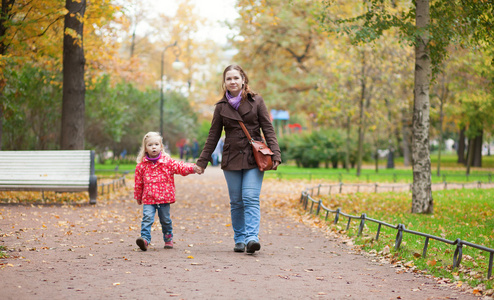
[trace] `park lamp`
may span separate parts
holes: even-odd
[[[184,63],[179,60],[179,57],[181,53],[181,48],[177,45],[177,42],[175,42],[174,45],[173,52],[175,56],[175,60],[172,64],[172,68],[177,71],[182,69],[184,67]],[[166,48],[165,49],[166,51]]]
[[[184,63],[179,60],[179,57],[181,53],[181,49],[180,48],[177,44],[177,40],[175,42],[165,47],[162,52],[161,59],[161,65],[160,88],[160,133],[163,137],[163,111],[164,99],[163,90],[164,86],[163,82],[164,64],[164,57],[165,53],[168,48],[173,48],[173,52],[175,56],[175,60],[172,64],[172,68],[177,71],[182,69],[184,67]]]
[[[183,69],[184,65],[184,62],[180,61],[177,56],[175,61],[172,63],[172,67],[173,69],[178,71],[179,70]]]

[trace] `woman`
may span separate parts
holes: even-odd
[[[281,162],[281,153],[270,118],[269,114],[262,97],[251,90],[248,85],[249,81],[247,76],[241,67],[237,65],[230,65],[224,70],[222,86],[224,94],[222,99],[216,105],[207,141],[196,164],[204,171],[212,155],[224,128],[226,137],[224,143],[221,166],[228,186],[230,200],[232,225],[234,232],[234,252],[242,252],[253,253],[261,248],[258,237],[260,221],[260,203],[259,199],[264,172],[259,171],[254,158],[251,146],[238,121],[243,121],[252,138],[261,141],[261,128],[268,145],[273,152],[273,171]]]

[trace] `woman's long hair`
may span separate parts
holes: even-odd
[[[229,71],[233,70],[237,70],[240,74],[242,77],[244,81],[244,83],[242,87],[242,100],[240,101],[244,102],[247,98],[249,94],[254,95],[258,94],[249,88],[249,80],[247,75],[242,68],[238,65],[228,65],[230,66],[226,67],[223,73],[222,87],[223,91],[223,96],[226,97],[227,88],[226,87],[225,81],[226,73]]]
[[[162,156],[164,155],[168,155],[164,150],[163,139],[159,132],[149,132],[144,135],[142,142],[141,147],[137,156],[136,163],[141,163],[146,153],[146,145],[148,140],[153,137],[158,137],[160,140],[161,148],[161,152]]]

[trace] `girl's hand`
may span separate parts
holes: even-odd
[[[275,161],[277,160],[273,161],[273,163],[272,170],[276,170],[278,166],[280,163],[280,161]]]
[[[136,199],[137,204],[140,205],[142,204],[142,199]]]
[[[204,173],[204,169],[196,165],[194,165],[194,172],[197,174],[202,174]]]

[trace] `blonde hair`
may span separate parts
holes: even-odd
[[[141,163],[146,153],[146,144],[149,139],[152,138],[158,137],[160,140],[161,150],[161,154],[169,156],[164,150],[163,139],[161,135],[157,132],[148,132],[143,136],[141,147],[137,156],[136,163]]]

